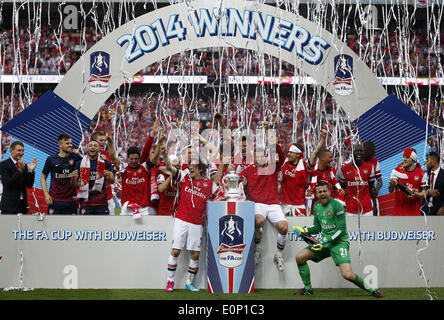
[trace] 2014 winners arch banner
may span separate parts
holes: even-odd
[[[2,130],[48,154],[57,153],[56,137],[61,132],[68,132],[73,138],[73,144],[78,145],[90,121],[110,95],[138,71],[166,57],[188,50],[212,47],[234,47],[257,51],[279,58],[293,65],[309,75],[329,92],[335,100],[346,112],[350,119],[355,122],[362,139],[371,140],[375,143],[378,157],[382,161],[421,141],[435,131],[396,97],[387,93],[376,77],[361,59],[344,43],[335,36],[317,24],[300,16],[273,6],[250,1],[212,1],[196,0],[172,5],[144,14],[114,30],[93,46],[76,62],[53,92],[49,91],[4,126]],[[389,137],[385,134],[388,130],[392,133]],[[39,132],[38,138],[34,132]]]

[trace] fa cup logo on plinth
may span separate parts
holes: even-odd
[[[244,260],[243,252],[244,252],[246,245],[243,240],[243,236],[244,222],[243,218],[237,215],[226,215],[219,219],[219,247],[216,253],[219,255],[219,264],[227,268],[235,268],[243,264]]]

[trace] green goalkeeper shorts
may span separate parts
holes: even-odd
[[[319,262],[326,258],[331,256],[336,266],[346,263],[350,263],[349,244],[348,242],[340,242],[336,244],[328,243],[320,250],[316,251],[310,245],[305,248],[314,253],[316,257],[314,261]]]

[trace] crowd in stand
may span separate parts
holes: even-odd
[[[213,128],[214,122],[212,116],[214,112],[214,106],[208,101],[197,99],[195,103],[199,114],[199,119],[191,116],[190,108],[182,106],[182,98],[172,95],[161,98],[154,94],[149,100],[146,94],[132,94],[124,97],[112,97],[104,104],[94,118],[85,134],[84,147],[89,140],[90,133],[97,128],[113,137],[118,151],[124,159],[125,155],[124,149],[132,145],[139,145],[143,144],[154,119],[161,116],[163,124],[174,128],[179,126],[182,121],[200,120],[200,129]],[[336,125],[337,128],[336,142],[346,146],[350,145],[351,132],[350,128],[346,122],[338,121],[338,118],[346,118],[345,114],[338,106],[334,105],[331,98],[327,96],[319,111],[311,103],[311,96],[308,100],[306,107],[301,107],[294,112],[293,101],[290,97],[280,96],[280,121],[275,122],[275,128],[280,131],[279,143],[285,146],[295,142],[301,142],[305,144],[309,141],[310,125],[320,121],[328,124],[331,133]],[[422,98],[420,115],[430,123],[440,127],[444,127],[444,116],[442,102],[437,100],[432,100],[429,109],[427,99]],[[243,128],[257,128],[266,117],[267,109],[262,107],[263,99],[251,97],[240,110],[250,110],[251,123],[244,123]],[[3,107],[3,125],[23,110],[18,97],[5,96],[0,100]],[[237,129],[240,123],[237,101],[232,99],[228,109],[224,115],[228,126],[233,129]],[[3,156],[13,137],[2,131],[1,143]],[[433,151],[439,151],[439,145],[438,136],[430,139],[429,144]],[[269,95],[268,99],[271,106],[273,97]],[[35,94],[34,99],[38,98],[41,94]],[[344,152],[348,152],[346,147]]]
[[[12,30],[5,30],[0,36],[0,42],[5,51],[0,57],[0,70],[4,74],[27,74],[50,75],[66,74],[80,56],[103,37],[93,28],[86,28],[84,32],[64,30],[59,34],[49,27],[42,26],[38,35],[28,32],[24,29],[19,29],[19,40],[13,38]],[[443,74],[440,61],[436,53],[430,51],[430,41],[425,28],[415,28],[408,39],[402,40],[397,30],[384,33],[380,30],[376,30],[371,42],[365,34],[347,33],[346,43],[354,52],[364,60],[377,76],[390,77],[408,76],[415,77],[438,77]],[[192,56],[188,51],[174,55],[140,70],[139,75],[167,75],[178,74],[220,76],[237,75],[293,76],[296,72],[292,65],[279,59],[242,49],[230,48],[222,49],[207,49],[194,51]],[[440,47],[435,49],[440,53],[444,52],[444,41],[440,41]]]

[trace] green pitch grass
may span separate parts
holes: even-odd
[[[183,289],[178,289],[171,293],[167,293],[163,290],[157,289],[79,289],[75,290],[69,289],[36,289],[32,291],[0,291],[0,300],[192,300],[196,301],[201,300],[430,300],[430,296],[426,292],[425,288],[384,288],[380,290],[384,292],[384,298],[377,299],[367,294],[362,290],[353,288],[341,289],[315,289],[314,295],[297,297],[292,295],[297,289],[256,289],[254,294],[209,294],[203,290],[200,292],[190,292]],[[444,287],[428,289],[434,300],[440,300],[444,299]]]

